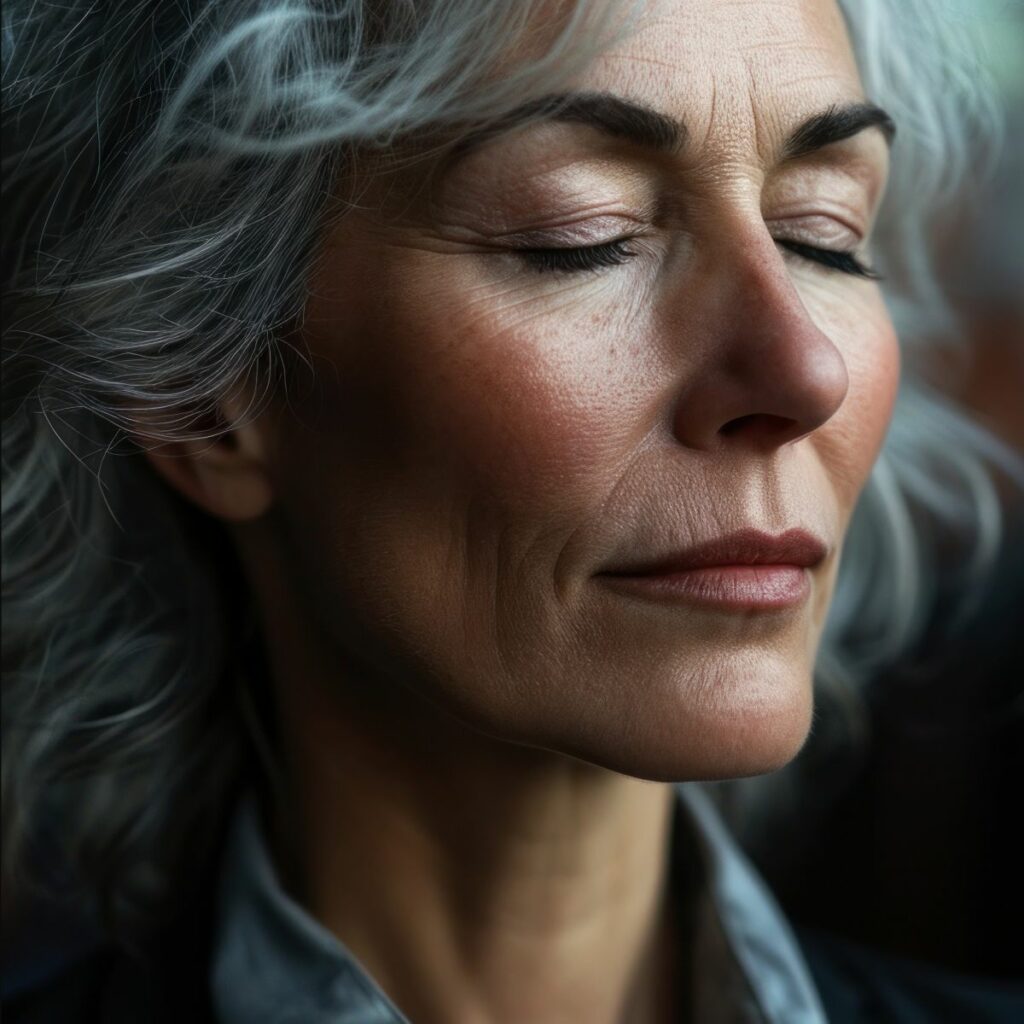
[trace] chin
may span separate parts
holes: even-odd
[[[557,746],[574,757],[623,774],[656,782],[712,781],[766,774],[782,768],[798,755],[809,734],[814,710],[811,674],[805,670],[784,680],[723,678],[715,681],[711,688],[700,687],[701,698],[680,699],[678,695],[672,706],[656,700],[635,709],[627,728],[619,722],[588,723],[599,726],[599,731]]]

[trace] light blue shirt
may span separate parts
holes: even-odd
[[[225,852],[211,977],[215,1009],[221,1024],[413,1024],[392,1002],[352,952],[288,896],[279,883],[262,835],[255,799],[250,795],[239,803]],[[826,1024],[826,1017],[797,942],[777,903],[727,830],[712,802],[696,783],[677,784],[677,811],[695,838],[703,879],[697,896],[692,949],[693,1019],[716,1024]]]

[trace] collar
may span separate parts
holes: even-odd
[[[211,981],[217,1019],[224,1024],[410,1024],[349,949],[307,913],[280,886],[262,835],[255,795],[247,794],[236,808],[222,866]],[[689,832],[701,861],[701,882],[695,905],[693,959],[694,1019],[734,1024],[826,1024],[827,1019],[796,940],[777,903],[726,828],[713,803],[698,783],[677,783],[677,823]]]

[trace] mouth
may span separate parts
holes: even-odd
[[[811,590],[810,571],[822,562],[827,554],[827,546],[806,530],[795,529],[776,536],[753,530],[741,530],[686,549],[613,567],[597,574],[600,579],[618,592],[647,600],[674,603],[700,604],[733,611],[771,611],[795,608],[806,602]]]

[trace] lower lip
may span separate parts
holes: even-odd
[[[733,565],[716,566],[659,574],[631,575],[602,574],[601,578],[616,590],[647,600],[707,605],[726,610],[741,611],[771,611],[796,607],[804,603],[810,592],[809,572],[803,567],[785,564]]]

